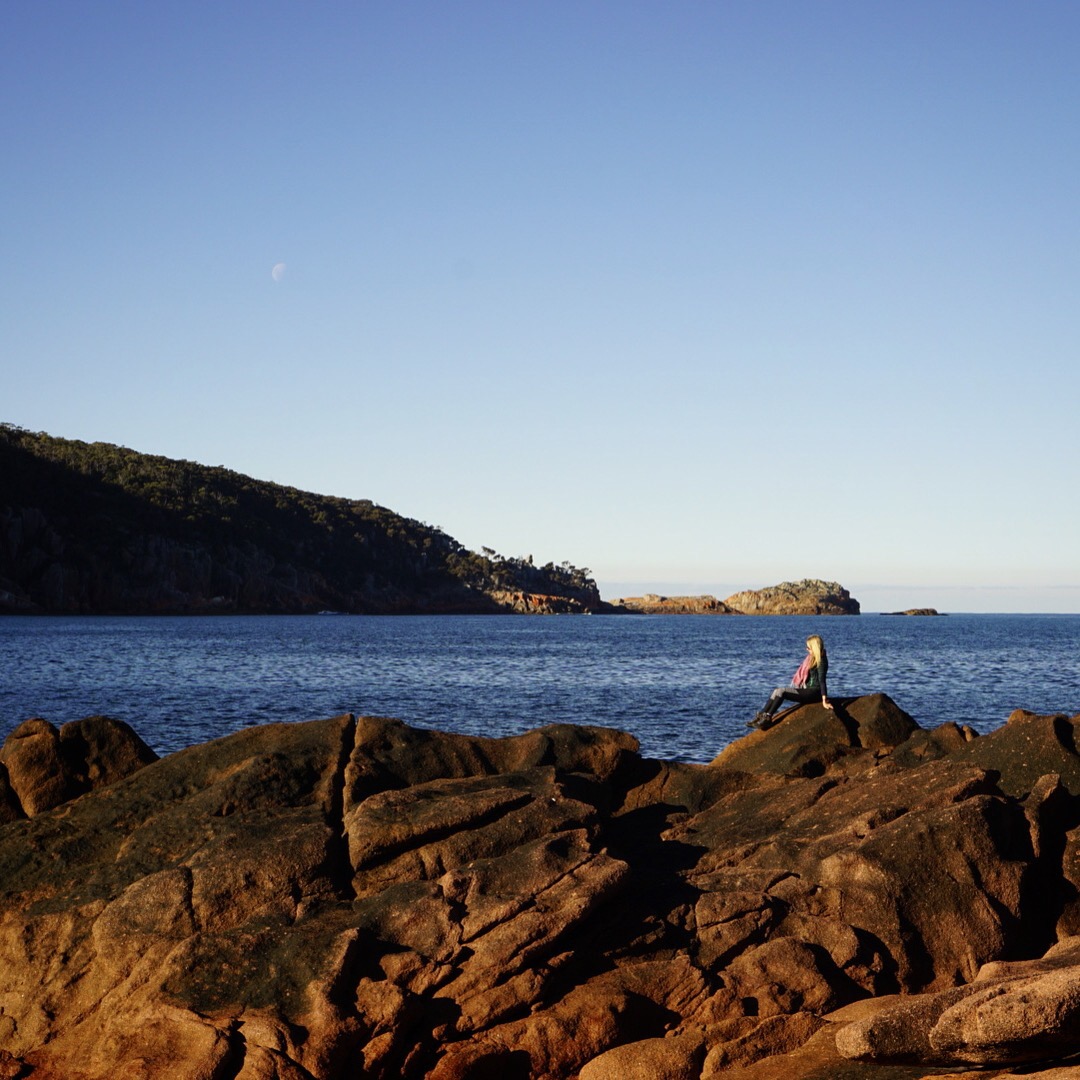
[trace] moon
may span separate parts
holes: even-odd
[[[271,274],[272,279],[276,282],[281,282],[285,274],[287,268],[285,262],[278,262],[272,267]]]

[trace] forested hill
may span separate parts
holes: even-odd
[[[437,528],[401,516],[373,503],[318,495],[251,478],[226,469],[143,454],[109,444],[66,440],[0,423],[0,612],[152,614],[226,612],[299,613],[324,611],[391,613],[578,612],[604,609],[590,572],[567,563],[537,567],[530,559],[503,558],[488,549],[476,555]]]

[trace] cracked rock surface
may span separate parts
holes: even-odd
[[[682,1077],[911,1080],[976,1066],[981,1077],[1080,1075],[1080,892],[1080,768],[1073,719],[1017,713],[995,734],[976,739],[950,725],[924,731],[884,695],[843,703],[835,716],[813,705],[794,709],[774,728],[746,736],[706,767],[641,759],[632,736],[608,729],[560,724],[502,740],[445,734],[366,716],[257,727],[156,760],[113,722],[98,718],[66,736],[39,719],[15,730],[0,755],[0,1080],[92,1080],[169,1077],[252,1080]]]

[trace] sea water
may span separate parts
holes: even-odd
[[[988,733],[1015,709],[1080,714],[1080,615],[954,615],[939,617],[480,616],[108,617],[0,617],[0,740],[24,719],[38,715],[58,724],[99,713],[127,721],[160,754],[261,723],[327,717],[347,712],[396,717],[415,726],[498,737],[557,722],[603,725],[631,732],[649,757],[705,763],[739,735],[775,685],[785,685],[804,655],[807,634],[822,633],[830,657],[829,691],[835,698],[885,692],[926,728],[951,720]]]

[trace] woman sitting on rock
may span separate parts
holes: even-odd
[[[775,722],[775,715],[784,700],[800,703],[810,703],[820,698],[821,704],[831,711],[833,707],[827,698],[827,684],[828,658],[822,638],[818,635],[812,635],[806,639],[807,654],[794,675],[790,686],[777,688],[773,690],[764,708],[747,725],[751,727],[768,728]]]

